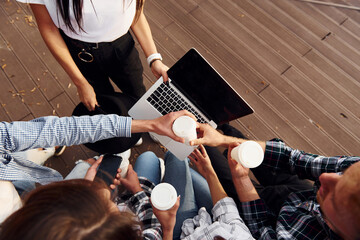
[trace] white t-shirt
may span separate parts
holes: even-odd
[[[59,28],[63,30],[65,34],[71,38],[87,42],[111,42],[127,33],[134,19],[136,8],[136,0],[91,0],[83,0],[82,19],[82,27],[84,31],[78,30],[78,26],[75,20],[72,8],[72,0],[70,0],[70,16],[73,27],[77,32],[75,33],[67,28],[60,14],[57,9],[55,0],[16,0],[19,2],[33,4],[38,4],[45,5],[55,25]]]

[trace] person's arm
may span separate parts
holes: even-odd
[[[260,199],[260,198],[255,188],[250,179],[249,174],[249,169],[244,167],[239,163],[235,160],[231,158],[231,150],[239,145],[238,143],[233,143],[229,145],[228,154],[228,162],[233,181],[234,184],[239,198],[240,202],[247,202],[255,200]]]
[[[97,116],[65,117],[61,117],[51,116],[38,118],[30,121],[20,121],[8,123],[4,122],[0,122],[0,146],[5,150],[11,152],[21,151],[29,149],[41,147],[66,146],[77,145],[90,142],[95,142],[104,139],[115,137],[131,137],[131,118],[127,117],[122,117],[115,115],[95,115]]]
[[[130,207],[134,212],[134,213],[139,219],[142,223],[142,229],[143,235],[145,239],[156,239],[161,238],[162,232],[162,228],[160,223],[158,219],[154,215],[153,209],[149,198],[141,187],[138,177],[137,173],[133,169],[132,165],[129,165],[127,174],[125,178],[120,179],[120,183],[129,191],[133,194],[129,200]]]
[[[171,209],[167,210],[160,210],[153,207],[153,211],[160,223],[163,231],[163,240],[172,240],[173,238],[173,232],[176,221],[176,214],[178,209],[180,205],[180,197],[179,195],[175,204]]]
[[[157,50],[152,36],[150,27],[144,14],[142,10],[137,21],[132,24],[131,28],[141,46],[146,58],[150,56],[152,54],[157,53]],[[155,60],[151,65],[151,70],[155,77],[158,78],[162,76],[163,76],[164,81],[168,81],[167,71],[169,68],[165,65],[163,64],[161,60]]]
[[[33,13],[36,19],[37,25],[43,39],[48,48],[52,54],[58,62],[67,73],[77,88],[79,95],[80,99],[89,110],[94,110],[96,105],[98,105],[93,87],[90,85],[78,68],[75,63],[71,56],[69,51],[63,39],[60,34],[59,30],[52,20],[45,6],[40,4],[30,4]]]
[[[194,140],[190,141],[190,145],[195,146],[195,145],[199,145],[201,144],[214,147],[221,146],[228,147],[230,144],[235,142],[240,143],[247,141],[247,140],[230,136],[227,136],[222,134],[208,124],[197,123],[198,127],[197,125],[198,138]],[[265,142],[257,141],[261,146],[264,150],[265,148]]]
[[[185,110],[174,112],[152,120],[133,120],[129,117],[124,117],[113,114],[106,115],[61,117],[52,116],[39,118],[29,121],[21,121],[8,123],[4,122],[0,122],[0,150],[12,152],[21,151],[34,148],[42,147],[65,146],[77,145],[115,137],[131,137],[131,133],[145,132],[152,131],[158,134],[168,136],[177,141],[183,142],[185,140],[175,136],[171,129],[173,121],[180,116],[187,115],[195,118],[192,114]]]
[[[181,110],[181,111],[169,113],[161,117],[151,120],[133,120],[132,122],[131,131],[132,133],[145,132],[153,132],[158,134],[161,135],[167,136],[179,142],[184,142],[184,139],[177,136],[176,136],[172,130],[172,126],[174,121],[179,117],[185,115],[190,117],[196,120],[195,116],[186,110]]]
[[[341,172],[348,168],[351,165],[359,161],[360,161],[360,157],[348,156],[341,156],[327,157],[315,154],[307,153],[301,150],[293,149],[285,144],[282,140],[278,139],[274,139],[266,142],[266,148],[264,158],[263,165],[276,170],[286,170],[294,174],[297,174],[300,178],[304,178],[313,180],[317,180],[320,175],[325,172]]]
[[[197,167],[197,169],[201,175],[205,178],[209,186],[210,191],[212,199],[214,205],[220,200],[226,197],[227,197],[227,195],[220,182],[211,164],[211,162],[203,145],[200,145],[199,148],[194,150],[189,157],[189,158],[193,164]]]
[[[246,225],[250,230],[253,235],[256,239],[276,239],[276,233],[271,224],[271,218],[274,217],[272,213],[268,208],[263,200],[259,196],[255,188],[250,179],[249,174],[249,169],[244,167],[239,163],[235,160],[231,158],[231,150],[240,144],[236,143],[233,143],[229,145],[228,154],[228,162],[233,182],[237,192],[238,197],[240,201],[240,206],[239,210],[240,214],[246,223]]]

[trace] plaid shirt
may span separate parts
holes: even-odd
[[[204,207],[200,208],[197,215],[195,217],[187,219],[183,222],[181,235],[179,239],[194,240],[212,240],[217,237],[229,240],[252,240],[254,239],[250,233],[244,222],[241,218],[235,203],[233,199],[229,197],[225,197],[217,202],[214,206],[212,210],[213,218],[213,222],[210,215]]]
[[[143,177],[139,177],[139,181],[143,191],[133,194],[129,191],[125,191],[125,193],[121,193],[115,200],[115,202],[120,210],[121,211],[129,211],[135,214],[138,218],[138,219],[143,225],[138,227],[142,230],[143,239],[160,240],[162,239],[162,231],[161,224],[153,213],[152,206],[150,202],[151,191],[156,186],[151,182]]]
[[[0,180],[21,180],[38,182],[43,184],[55,181],[63,180],[61,174],[54,170],[34,163],[25,159],[14,158],[11,153],[36,148],[70,145],[76,145],[100,140],[113,137],[131,137],[131,118],[114,115],[96,115],[98,116],[64,117],[60,118],[54,116],[38,118],[31,121],[10,123],[4,122],[0,122]]]
[[[349,157],[345,156],[327,157],[311,154],[288,147],[279,139],[274,139],[267,142],[263,164],[268,167],[277,170],[287,170],[297,175],[301,178],[305,178],[315,180],[315,186],[313,191],[307,191],[290,194],[288,198],[284,203],[278,216],[274,216],[267,207],[264,201],[260,199],[239,204],[240,213],[253,235],[257,239],[341,239],[327,225],[322,216],[319,205],[316,200],[316,194],[319,185],[318,178],[323,172],[333,172],[340,173],[346,169],[351,165],[359,161],[360,157]]]

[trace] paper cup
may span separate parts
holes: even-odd
[[[160,183],[152,190],[151,197],[151,202],[154,207],[160,210],[167,210],[173,207],[177,200],[177,193],[175,189],[171,184],[165,183]]]
[[[262,162],[264,157],[264,152],[262,148],[257,142],[253,141],[246,141],[233,149],[231,152],[231,158],[232,158],[247,168],[255,168],[259,166]]]
[[[197,138],[196,128],[196,124],[195,120],[188,116],[181,116],[174,121],[172,128],[173,131],[176,136],[180,137],[185,139],[185,144],[188,145],[189,145],[189,141],[193,140]]]

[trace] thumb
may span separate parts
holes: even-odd
[[[189,141],[190,146],[195,146],[203,144],[203,139],[201,138],[197,138],[199,139],[196,139]]]

